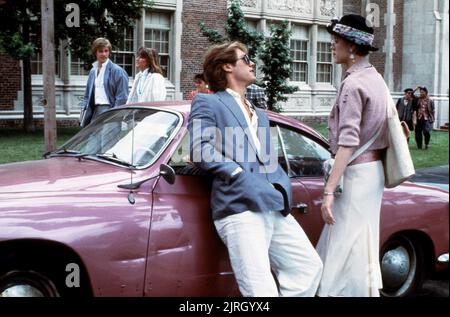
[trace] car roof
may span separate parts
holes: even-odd
[[[191,101],[187,100],[176,101],[170,100],[168,101],[146,102],[137,103],[133,103],[122,106],[123,107],[131,107],[133,106],[146,107],[163,108],[167,110],[171,110],[180,112],[187,116],[189,115],[191,107]]]

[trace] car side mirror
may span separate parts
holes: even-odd
[[[151,177],[135,183],[123,184],[117,186],[120,188],[127,189],[131,190],[130,191],[128,195],[128,200],[130,204],[134,204],[135,202],[134,193],[133,195],[133,190],[137,189],[144,183],[148,181],[157,177],[162,176],[166,182],[167,181],[170,185],[174,184],[175,180],[175,173],[174,169],[170,166],[166,164],[161,164],[160,166],[160,170],[158,174],[158,175]]]
[[[161,175],[164,179],[167,182],[172,185],[173,184],[175,183],[175,179],[176,175],[174,169],[170,166],[166,164],[161,164],[160,167],[160,171],[159,175]]]
[[[132,190],[138,189],[142,184],[148,181],[157,177],[161,176],[170,184],[174,184],[175,180],[175,173],[174,169],[170,166],[166,164],[161,164],[160,166],[160,170],[158,174],[158,175],[142,180],[138,182],[118,185],[119,188],[127,189]]]

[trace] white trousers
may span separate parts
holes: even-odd
[[[322,272],[322,261],[301,227],[291,215],[283,217],[280,212],[255,212],[247,211],[214,221],[218,233],[228,249],[230,260],[242,296],[257,297],[298,296],[315,296]],[[272,271],[276,278],[276,283]]]

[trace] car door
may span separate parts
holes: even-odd
[[[217,234],[212,220],[210,208],[210,197],[211,179],[188,162],[189,154],[189,142],[187,133],[178,146],[168,163],[177,172],[175,184],[171,185],[160,178],[153,191],[153,210],[151,224],[148,261],[145,296],[239,296],[238,288],[230,265],[227,251],[225,246]]]
[[[292,214],[300,224],[314,246],[319,238],[324,224],[322,220],[320,208],[322,201],[323,186],[324,188],[322,165],[324,161],[330,157],[330,153],[324,147],[305,131],[285,125],[275,125],[277,129],[278,145],[279,162],[288,174],[291,180],[293,193],[292,210]]]

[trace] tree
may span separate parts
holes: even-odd
[[[140,19],[142,8],[150,9],[155,1],[151,0],[134,0],[122,1],[100,0],[78,0],[69,2],[78,4],[79,9],[80,23],[80,27],[67,27],[66,20],[68,13],[66,9],[68,1],[62,0],[55,0],[55,33],[58,38],[67,41],[65,49],[69,50],[86,63],[86,67],[90,67],[92,60],[92,56],[90,46],[93,40],[98,37],[107,37],[114,46],[119,46],[123,41],[123,29],[134,26],[137,19]],[[61,14],[56,13],[61,12]]]
[[[271,37],[266,40],[262,50],[259,55],[260,58],[263,63],[261,69],[264,74],[262,82],[263,82],[262,86],[266,89],[267,102],[270,110],[280,112],[282,109],[278,102],[287,100],[286,94],[291,94],[299,89],[295,86],[288,85],[288,80],[292,72],[291,66],[292,58],[290,54],[290,36],[292,31],[288,27],[288,22],[285,21],[277,25],[270,25]]]
[[[70,50],[87,64],[93,59],[90,53],[90,45],[93,39],[102,36],[107,37],[113,43],[121,43],[120,31],[135,24],[136,19],[140,19],[141,8],[151,6],[153,2],[144,0],[115,1],[105,0],[73,0],[69,2],[79,7],[79,26],[73,27],[68,26],[66,19],[70,12],[65,9],[69,1],[59,0],[54,0],[55,32],[55,44],[64,41],[66,51]],[[21,60],[23,64],[24,88],[24,130],[29,132],[34,130],[32,106],[31,81],[31,71],[30,62],[40,48],[41,23],[40,0],[3,0],[0,4],[0,20],[2,24],[0,31],[0,48],[17,60]]]
[[[0,19],[3,25],[0,31],[0,49],[4,50],[12,57],[18,60],[22,60],[23,69],[24,91],[24,128],[26,132],[34,131],[32,107],[31,80],[31,69],[30,62],[31,56],[35,55],[37,47],[30,38],[31,29],[37,34],[38,28],[38,17],[30,15],[30,12],[40,13],[40,2],[27,0],[21,1],[13,1],[9,0],[4,2],[0,6]]]
[[[276,102],[288,100],[284,95],[297,91],[297,87],[287,85],[287,80],[290,76],[291,71],[290,64],[291,63],[289,39],[291,32],[288,28],[287,22],[282,23],[272,31],[271,37],[265,39],[263,33],[250,30],[247,25],[238,0],[233,0],[228,11],[228,17],[224,27],[227,37],[222,36],[217,30],[209,29],[202,21],[199,25],[203,35],[212,43],[221,43],[227,41],[239,41],[245,44],[249,50],[249,56],[252,58],[258,56],[264,64],[260,68],[264,73],[263,81],[257,83],[266,89],[266,94],[268,98],[268,109],[279,112],[283,109]]]
[[[200,22],[200,28],[204,36],[206,36],[211,43],[222,43],[226,41],[239,41],[245,44],[249,50],[249,55],[252,59],[256,56],[258,48],[263,44],[264,38],[263,34],[260,32],[250,30],[246,24],[244,14],[240,7],[239,1],[233,0],[228,10],[228,17],[224,27],[227,35],[227,37],[223,37],[218,31],[210,29],[206,26],[204,22]]]

